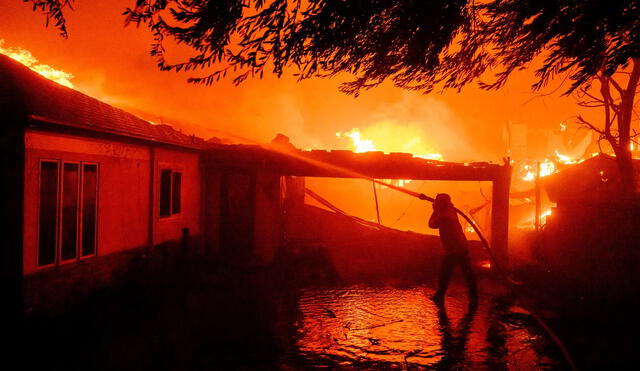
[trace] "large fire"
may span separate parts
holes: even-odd
[[[406,133],[405,138],[401,138],[403,135],[396,135],[392,138],[387,138],[387,140],[377,141],[377,146],[372,139],[365,139],[358,128],[353,128],[352,130],[344,132],[337,132],[336,135],[339,138],[348,138],[351,142],[352,149],[357,153],[361,153],[377,151],[392,152],[405,152],[410,153],[415,157],[423,158],[425,159],[443,161],[443,156],[439,153],[420,152],[421,139],[413,133]],[[412,181],[409,179],[386,179],[382,180],[397,186],[404,186]],[[376,187],[382,189],[387,188],[376,184]]]
[[[38,59],[33,56],[31,52],[25,49],[17,47],[4,47],[4,40],[0,38],[0,54],[3,54],[21,63],[44,77],[57,83],[70,88],[74,87],[71,81],[74,76],[70,73],[56,69],[46,64],[38,62]]]
[[[520,162],[519,167],[520,179],[525,182],[534,182],[537,176],[544,177],[558,172],[562,166],[577,164],[585,161],[585,157],[574,159],[555,150],[554,153],[553,159],[545,159],[536,163],[530,162]],[[596,156],[599,154],[594,152],[591,156]]]
[[[425,159],[443,161],[443,155],[439,153],[425,151],[420,145],[422,142],[420,138],[410,133],[403,138],[399,135],[394,136],[394,138],[389,138],[385,141],[376,141],[376,145],[372,139],[364,139],[362,134],[358,128],[344,132],[337,132],[336,135],[339,138],[349,138],[351,142],[354,152],[360,153],[376,151],[391,152],[403,152],[412,153],[413,156]]]
[[[362,140],[360,130],[355,128],[350,131],[346,132],[337,132],[336,135],[338,138],[342,137],[346,137],[352,140],[354,148],[354,152],[359,153],[368,152],[377,150],[375,146],[371,140]]]

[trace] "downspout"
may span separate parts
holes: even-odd
[[[154,240],[155,228],[155,191],[156,165],[156,147],[152,145],[150,148],[150,158],[149,162],[150,166],[149,173],[149,206],[148,229],[148,243],[149,247],[153,247],[155,244]]]

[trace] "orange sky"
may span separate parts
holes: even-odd
[[[72,81],[76,89],[152,121],[170,123],[184,131],[208,138],[224,132],[253,140],[268,142],[278,133],[285,133],[298,148],[352,149],[350,141],[345,137],[339,138],[335,135],[358,127],[365,139],[373,139],[377,148],[384,151],[407,151],[405,144],[413,141],[421,151],[441,153],[447,161],[487,161],[500,162],[505,153],[504,127],[510,122],[525,125],[541,134],[559,127],[560,122],[568,122],[570,130],[577,126],[570,124],[579,109],[572,98],[560,98],[558,93],[538,98],[529,90],[532,72],[517,74],[501,91],[485,92],[472,85],[459,92],[425,95],[385,85],[363,93],[357,99],[338,92],[339,79],[315,79],[297,83],[293,77],[253,79],[235,88],[228,79],[210,87],[185,83],[189,74],[159,71],[153,58],[149,56],[150,33],[146,28],[123,27],[124,18],[120,13],[135,0],[77,0],[74,11],[67,11],[69,39],[62,39],[55,28],[44,28],[45,18],[33,12],[29,3],[5,0],[0,15],[0,35],[5,47],[21,47],[27,49],[42,62],[75,75]],[[371,185],[350,181],[309,179],[309,185],[347,211],[368,219],[374,219],[375,209],[370,197]],[[407,221],[398,223],[398,227],[423,231],[427,209],[394,192],[380,191],[383,220],[391,223],[405,211]],[[444,187],[463,205],[474,206],[483,202],[477,184]],[[423,187],[421,182],[415,182],[408,187],[431,194],[443,190],[437,181]],[[554,155],[543,138],[539,139],[537,157]],[[362,201],[353,201],[356,194],[362,194]],[[535,153],[530,147],[527,155]]]
[[[339,81],[316,79],[299,83],[289,76],[279,79],[266,75],[264,80],[250,80],[236,88],[228,80],[209,87],[186,84],[187,75],[159,71],[148,53],[151,36],[148,30],[131,26],[124,29],[122,11],[134,0],[80,0],[75,3],[75,11],[67,11],[69,39],[63,40],[53,27],[44,28],[44,17],[32,12],[30,4],[17,1],[6,1],[0,14],[0,39],[5,39],[5,46],[27,48],[42,62],[74,74],[73,84],[81,91],[154,121],[177,122],[196,125],[182,127],[204,137],[215,135],[217,130],[260,141],[270,141],[279,131],[291,137],[293,143],[302,148],[349,148],[349,141],[335,137],[336,132],[359,128],[366,134],[368,129],[382,133],[390,131],[383,126],[399,127],[398,135],[419,136],[424,146],[443,154],[446,160],[498,161],[504,154],[503,126],[509,122],[553,129],[576,113],[577,108],[572,98],[559,98],[558,94],[531,100],[534,96],[528,89],[531,80],[528,73],[520,74],[499,92],[485,92],[471,85],[461,93],[451,92],[427,95],[402,90],[386,85],[364,93],[358,99],[338,92]],[[382,150],[403,150],[383,146]]]

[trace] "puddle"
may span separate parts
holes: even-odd
[[[299,363],[312,367],[349,368],[386,368],[409,369],[421,368],[470,369],[494,369],[533,370],[557,368],[561,363],[547,354],[553,345],[526,312],[504,299],[482,295],[477,305],[469,305],[463,289],[452,287],[443,308],[436,306],[428,297],[433,294],[432,289],[424,286],[404,287],[376,287],[357,285],[356,286],[323,288],[307,288],[300,291],[294,318],[281,318],[281,321],[292,321],[294,336],[293,352]]]

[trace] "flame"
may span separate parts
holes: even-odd
[[[521,171],[522,174],[521,179],[528,182],[534,181],[536,177],[537,169],[537,164],[523,164]],[[539,169],[540,177],[548,176],[558,171],[556,167],[555,163],[549,160],[545,159],[544,161],[539,163]]]
[[[362,134],[358,128],[353,128],[352,130],[344,132],[337,132],[336,135],[339,138],[349,138],[354,152],[360,153],[376,151],[395,152],[409,152],[415,157],[431,160],[443,161],[443,155],[439,153],[422,152],[420,147],[421,139],[415,136],[411,136],[401,144],[391,142],[374,144],[374,141],[370,139],[364,139]]]
[[[533,229],[535,226],[535,214],[529,218],[519,223],[517,227],[518,229],[529,230]],[[540,225],[545,225],[547,221],[547,217],[551,215],[552,215],[552,210],[553,209],[549,208],[548,209],[540,213]]]
[[[37,58],[34,57],[31,52],[25,49],[17,47],[4,47],[4,40],[0,38],[0,54],[3,54],[19,62],[46,78],[64,86],[71,88],[73,88],[73,85],[71,81],[74,77],[71,73],[56,69],[46,64],[40,63]]]
[[[556,161],[562,164],[567,165],[580,163],[584,161],[585,160],[584,158],[576,159],[572,159],[568,156],[560,153],[556,150],[554,153]]]
[[[574,159],[555,150],[553,160],[545,159],[539,163],[540,169],[540,177],[544,177],[556,173],[560,170],[557,166],[577,164],[583,162],[586,158]],[[522,181],[529,182],[534,181],[536,177],[537,167],[536,163],[522,163],[520,172]],[[599,153],[595,153],[591,156],[597,156]]]
[[[414,157],[417,157],[429,160],[443,161],[444,159],[443,155],[439,153],[432,153],[430,154],[413,154]]]
[[[350,138],[353,144],[354,148],[354,152],[359,153],[369,152],[373,151],[377,151],[377,149],[371,140],[363,140],[360,133],[359,129],[355,128],[350,131],[346,132],[337,132],[336,136],[340,138],[342,136]]]
[[[337,132],[336,135],[339,138],[346,138],[350,139],[353,150],[357,153],[362,153],[382,150],[378,148],[371,139],[364,139],[359,129],[354,127],[352,130],[344,132]],[[402,152],[414,150],[421,141],[419,137],[412,136],[398,147],[397,142],[395,145],[390,142],[382,143],[385,150]],[[443,156],[439,153],[411,153],[415,157],[431,160],[443,161]],[[383,181],[402,187],[411,182],[411,179],[384,179]],[[375,184],[376,188],[383,189],[388,188],[379,184]]]
[[[560,123],[560,132],[566,132],[567,128],[567,125],[564,123]]]

